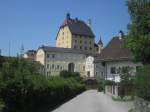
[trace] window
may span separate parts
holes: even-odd
[[[112,74],[116,74],[116,67],[111,67],[110,72]]]
[[[47,64],[47,70],[49,68],[49,64]]]
[[[47,72],[47,78],[51,73],[52,72]]]
[[[87,50],[87,47],[83,48],[86,50]]]
[[[82,43],[82,40],[80,40],[80,43]]]
[[[77,43],[77,40],[75,40],[75,43]]]
[[[54,69],[54,64],[52,64],[52,69]]]
[[[82,46],[80,46],[80,49],[82,49]]]
[[[55,54],[52,54],[52,58],[55,58]]]
[[[97,77],[97,72],[95,74]]]
[[[78,47],[74,46],[75,49]]]
[[[91,50],[92,50],[92,47],[88,48]]]
[[[57,69],[59,69],[59,65],[57,65]]]
[[[49,74],[49,72],[47,72],[47,77]]]
[[[47,58],[51,57],[50,56],[50,54],[47,54]]]
[[[64,68],[61,66],[60,69],[61,70]]]
[[[85,71],[85,66],[83,66],[83,71]]]

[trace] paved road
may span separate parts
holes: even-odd
[[[123,102],[113,101],[110,96],[108,96],[102,93],[98,92],[95,90],[89,90],[79,95],[73,99],[67,102],[59,107],[55,110],[52,112],[128,112],[129,109],[133,107],[133,103],[131,102]]]

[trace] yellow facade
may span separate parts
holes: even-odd
[[[70,48],[72,48],[72,36],[70,31],[68,27],[67,26],[62,28],[61,28],[58,33],[56,43],[56,47]]]
[[[60,28],[60,29],[57,36],[56,43],[56,47],[71,48],[82,50],[94,53],[95,51],[94,45],[95,39],[91,37],[86,36],[76,35],[71,34],[70,30],[69,30],[68,26],[67,26]]]

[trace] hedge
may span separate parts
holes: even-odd
[[[136,95],[150,101],[150,65],[145,65],[142,69],[137,72],[135,78],[136,91]]]
[[[30,66],[31,65],[28,65],[26,61],[12,60],[12,61],[5,63],[4,64],[1,71],[0,72],[0,97],[3,101],[5,105],[4,111],[9,112],[32,112],[36,111],[36,112],[41,108],[53,108],[57,105],[58,105],[67,100],[84,91],[85,90],[85,86],[74,78],[67,78],[67,79],[57,76],[55,76],[47,78],[44,76],[36,73],[36,71],[34,72]]]

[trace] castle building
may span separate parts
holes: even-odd
[[[96,44],[95,43],[95,36],[90,26],[91,25],[86,24],[84,21],[77,19],[79,18],[72,19],[70,16],[70,14],[68,14],[67,13],[66,18],[63,23],[60,27],[58,33],[57,32],[56,43],[56,47],[69,48],[77,49],[79,50],[90,51],[92,53],[98,53],[99,51],[98,45]]]
[[[93,63],[93,59],[92,57],[93,55],[88,52],[83,51],[79,50],[77,50],[70,48],[51,47],[45,46],[41,46],[37,51],[36,57],[36,61],[40,62],[42,64],[43,68],[43,70],[42,70],[46,76],[57,75],[59,75],[60,72],[64,70],[66,71],[73,72],[77,72],[81,74],[81,77],[94,77],[94,71],[93,67],[94,67]],[[88,66],[88,70],[87,68]]]
[[[124,67],[128,67],[132,68],[130,72],[136,72],[137,68],[139,68],[139,66],[142,66],[141,63],[134,63],[133,59],[133,55],[129,49],[125,48],[124,49],[125,39],[123,32],[121,31],[120,30],[119,36],[114,37],[107,45],[107,46],[103,48],[103,43],[101,39],[101,37],[97,44],[95,42],[95,36],[91,29],[90,25],[87,24],[83,21],[78,19],[74,19],[70,18],[70,14],[67,14],[66,18],[63,23],[60,27],[56,38],[56,47],[52,47],[46,46],[39,47],[37,51],[30,51],[26,53],[25,57],[32,59],[30,60],[35,60],[41,63],[42,67],[42,71],[46,76],[57,75],[62,71],[65,70],[72,72],[76,72],[80,73],[82,77],[100,77],[104,78],[108,80],[112,80],[118,82],[120,81],[120,70]]]

